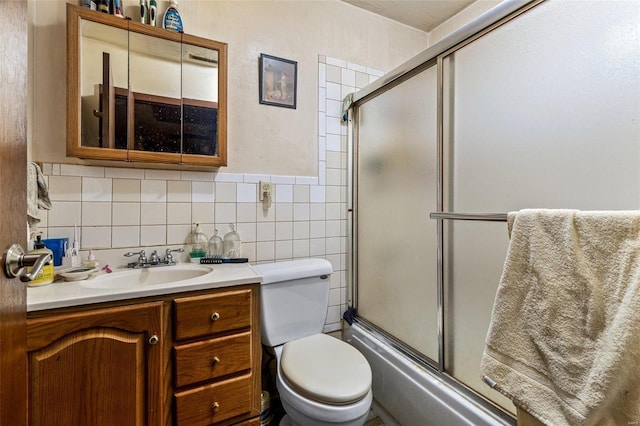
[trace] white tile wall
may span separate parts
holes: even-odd
[[[330,304],[325,332],[341,330],[341,315],[347,305],[346,272],[347,220],[347,125],[342,120],[342,100],[345,95],[365,86],[383,74],[382,72],[319,54],[318,73],[318,176],[278,176],[236,173],[118,168],[61,164],[44,164],[43,171],[47,176],[53,209],[43,213],[40,229],[45,237],[73,237],[74,225],[78,226],[82,249],[121,249],[184,244],[194,222],[200,223],[202,231],[211,236],[216,228],[222,238],[229,230],[228,223],[234,223],[243,241],[243,255],[253,262],[269,262],[299,258],[324,257],[332,263],[334,270],[331,280]],[[261,180],[275,183],[272,207],[266,210],[258,199],[258,185]]]

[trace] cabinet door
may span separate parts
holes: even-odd
[[[162,418],[163,377],[162,360],[163,347],[162,324],[162,302],[47,316],[28,320],[27,337],[29,372],[29,424],[34,425],[159,425]]]

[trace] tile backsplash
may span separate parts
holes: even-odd
[[[282,176],[236,173],[143,169],[44,163],[43,168],[53,206],[50,211],[41,211],[41,221],[38,228],[45,238],[72,237],[77,224],[81,250],[93,249],[100,257],[100,252],[127,251],[138,248],[184,245],[193,223],[199,223],[202,230],[209,238],[217,228],[221,237],[230,230],[228,224],[234,223],[241,238],[243,256],[256,263],[314,257],[327,258],[333,265],[330,302],[325,331],[335,331],[341,328],[341,314],[346,308],[347,184],[347,125],[342,120],[342,99],[347,94],[363,87],[383,74],[379,71],[320,55],[318,66],[318,176]],[[265,210],[257,195],[259,181],[271,181],[274,187],[271,207]]]

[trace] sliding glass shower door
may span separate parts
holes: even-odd
[[[524,9],[448,49],[426,59],[422,65],[357,100],[354,112],[354,258],[357,317],[374,325],[403,351],[443,371],[444,375],[514,414],[512,402],[481,382],[479,368],[493,303],[509,244],[506,222],[429,220],[429,212],[478,213],[501,213],[528,208],[564,208],[588,210],[634,210],[640,207],[640,2],[571,2],[550,0],[528,4]]]
[[[386,332],[433,360],[438,360],[437,293],[436,277],[437,265],[436,223],[428,219],[429,213],[436,210],[437,143],[436,109],[437,105],[436,65],[434,65],[360,106],[357,119],[360,132],[356,166],[358,177],[357,239],[358,251],[357,261],[358,281],[368,284],[358,287],[357,302],[359,314]]]

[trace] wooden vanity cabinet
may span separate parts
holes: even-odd
[[[163,413],[163,340],[162,301],[87,311],[54,314],[28,320],[27,333],[29,392],[28,413],[30,425],[62,426],[77,425],[161,425]]]
[[[203,426],[213,424],[231,424],[260,414],[260,355],[257,289],[243,288],[196,296],[177,298],[173,301],[174,347],[173,346],[175,418],[177,426]]]
[[[158,426],[239,425],[250,426],[259,425],[261,383],[260,362],[261,351],[259,317],[259,284],[240,286],[186,293],[29,313],[27,325],[27,339],[29,370],[29,424],[50,426],[65,425],[139,425]]]

